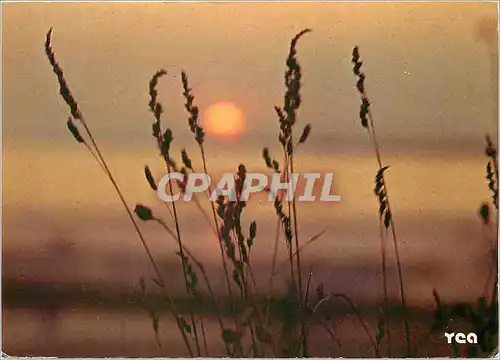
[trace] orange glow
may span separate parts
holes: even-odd
[[[224,101],[213,104],[209,107],[204,114],[203,121],[203,125],[206,132],[213,135],[223,137],[236,137],[245,131],[245,120],[243,112],[234,104],[230,102]]]

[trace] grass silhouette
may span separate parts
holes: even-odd
[[[389,167],[383,163],[370,104],[366,90],[359,50],[356,46],[352,52],[353,72],[358,78],[356,86],[361,98],[360,113],[361,124],[367,130],[374,149],[378,168],[375,178],[374,192],[379,201],[382,279],[384,299],[375,329],[364,318],[361,310],[346,294],[334,293],[326,294],[321,286],[316,291],[316,296],[312,296],[311,283],[312,273],[303,270],[301,251],[324,234],[324,229],[306,241],[301,240],[299,232],[299,207],[295,200],[287,201],[279,193],[273,204],[277,219],[272,258],[272,269],[268,282],[270,291],[265,292],[256,283],[252,261],[252,250],[259,240],[258,224],[254,221],[245,230],[241,222],[247,204],[243,201],[230,202],[227,196],[219,196],[215,202],[211,202],[211,214],[207,213],[193,197],[201,216],[216,235],[223,268],[227,299],[216,296],[202,260],[186,245],[178,217],[181,210],[175,202],[165,203],[168,221],[155,214],[148,205],[138,204],[132,209],[126,201],[68,85],[52,48],[52,28],[46,35],[45,52],[59,83],[60,94],[69,108],[70,116],[67,125],[73,137],[88,150],[112,184],[118,196],[155,272],[154,285],[159,288],[182,337],[187,353],[192,357],[210,356],[204,314],[194,309],[208,304],[215,314],[220,332],[219,340],[224,346],[226,356],[235,357],[311,357],[308,339],[310,326],[321,326],[334,342],[341,344],[333,325],[321,310],[328,307],[332,299],[342,299],[359,322],[372,347],[374,356],[415,356],[423,342],[431,335],[449,328],[455,318],[469,323],[481,339],[480,344],[468,344],[466,351],[469,356],[492,353],[498,341],[498,276],[491,285],[487,280],[489,299],[484,295],[475,302],[446,307],[435,290],[436,309],[434,325],[424,339],[414,339],[410,330],[410,321],[397,236],[384,173]],[[311,135],[311,125],[305,124],[297,138],[298,111],[302,101],[300,92],[302,71],[297,55],[297,45],[300,38],[312,30],[305,29],[292,38],[286,62],[284,100],[282,106],[275,106],[279,127],[278,139],[283,155],[281,160],[272,157],[268,148],[263,148],[262,155],[266,166],[284,181],[293,181],[297,152]],[[177,252],[185,289],[185,300],[192,304],[179,311],[179,304],[174,300],[140,229],[137,220],[159,224],[177,245]],[[191,158],[184,148],[179,155],[172,153],[173,130],[162,126],[163,106],[158,101],[157,84],[168,72],[162,69],[154,73],[149,83],[149,110],[153,116],[152,135],[168,173],[181,172],[187,175],[195,171]],[[391,324],[399,319],[389,307],[387,269],[387,240],[389,233],[392,238],[397,267],[402,319],[404,326],[405,353],[395,353],[394,345],[399,338],[389,331]],[[182,88],[188,120],[187,124],[198,147],[204,172],[208,174],[207,157],[204,145],[205,133],[199,122],[199,111],[185,71],[181,72]],[[491,190],[495,214],[498,209],[498,170],[496,150],[488,137],[486,152],[488,157],[487,172],[488,185]],[[144,301],[144,306],[148,312],[159,349],[163,353],[164,347],[160,339],[159,319],[162,308],[156,301]],[[275,277],[282,265],[287,266],[288,281],[287,292],[278,298],[271,295]],[[235,175],[237,197],[247,174],[246,166],[242,162]],[[144,167],[144,176],[152,190],[156,191],[158,186],[149,166]],[[288,258],[284,263],[278,265],[277,254],[283,236]],[[479,211],[485,225],[491,223],[491,209],[486,203]],[[169,181],[168,192],[179,191],[184,194],[186,183]],[[147,300],[149,286],[144,278],[140,280],[141,297]],[[497,274],[496,261],[498,246],[495,236],[493,269],[492,273]],[[451,348],[456,356],[461,355],[455,346]],[[208,196],[213,192],[210,186],[204,195]],[[232,316],[227,317],[227,305]]]

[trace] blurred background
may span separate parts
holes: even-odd
[[[304,242],[326,228],[325,234],[303,252],[304,267],[314,272],[313,285],[323,283],[326,291],[343,292],[369,311],[382,299],[378,205],[373,189],[377,165],[369,138],[358,117],[359,103],[351,61],[352,47],[359,46],[384,162],[392,167],[386,173],[399,238],[409,304],[417,311],[429,312],[433,307],[432,289],[437,288],[448,303],[474,299],[482,294],[488,272],[489,247],[496,235],[496,226],[484,227],[478,216],[479,205],[491,199],[485,178],[485,133],[498,137],[497,10],[495,3],[165,3],[106,4],[10,3],[2,5],[2,72],[3,190],[2,243],[3,351],[10,355],[51,356],[158,356],[149,318],[135,301],[140,277],[151,278],[153,271],[113,188],[85,148],[73,140],[65,125],[69,111],[58,93],[57,81],[43,51],[46,32],[53,27],[53,47],[67,80],[129,203],[150,205],[156,215],[168,218],[168,214],[144,179],[143,167],[148,164],[159,179],[165,172],[151,133],[152,115],[148,112],[149,80],[156,70],[164,67],[169,74],[159,82],[159,100],[165,108],[163,123],[174,131],[173,150],[180,162],[180,149],[186,148],[195,166],[202,167],[199,152],[187,126],[180,72],[186,70],[200,111],[220,102],[230,102],[240,109],[244,126],[231,136],[209,131],[206,144],[209,171],[215,178],[222,173],[235,171],[241,162],[252,172],[267,171],[261,155],[265,146],[279,159],[278,124],[273,107],[283,103],[285,61],[291,38],[305,27],[314,29],[299,41],[298,56],[303,69],[302,103],[297,126],[312,125],[309,141],[297,152],[296,172],[334,172],[334,191],[343,197],[340,203],[300,203],[298,208],[300,237]],[[179,204],[181,230],[186,244],[205,262],[218,294],[224,295],[218,241],[193,203]],[[263,195],[249,201],[244,217],[245,226],[255,219],[259,230],[252,255],[258,282],[267,285],[276,225],[275,210]],[[156,223],[140,224],[175,297],[184,296],[175,243]],[[355,323],[344,319],[341,335],[348,350],[341,356],[371,356],[368,342],[360,339]],[[391,300],[398,301],[395,263],[390,257]],[[174,326],[164,319],[162,336],[167,340],[178,337]],[[284,242],[280,244],[279,260],[286,259]],[[182,355],[182,349],[168,348],[169,355]],[[323,339],[317,334],[318,347],[328,349]],[[208,213],[211,205],[204,198],[199,200]],[[437,345],[430,353],[440,355]]]

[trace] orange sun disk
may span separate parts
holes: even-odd
[[[204,130],[209,134],[221,137],[236,137],[244,132],[245,128],[245,118],[241,109],[231,102],[223,101],[224,102],[219,102],[212,105],[204,112],[203,121]]]

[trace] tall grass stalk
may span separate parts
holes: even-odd
[[[194,96],[191,93],[191,88],[189,87],[188,78],[186,72],[182,70],[181,78],[183,89],[183,95],[186,99],[185,108],[189,115],[190,116],[188,121],[190,129],[199,147],[202,160],[203,169],[205,174],[208,174],[207,163],[204,144],[204,132],[198,121],[199,113],[198,107],[193,105]],[[210,201],[213,219],[217,236],[218,243],[222,262],[228,295],[231,303],[233,302],[233,297],[230,279],[228,271],[226,257],[225,258],[222,242],[223,241],[221,236],[215,206],[213,201]],[[207,195],[209,198],[212,191],[212,186],[210,182],[208,189]]]
[[[367,94],[365,84],[365,74],[361,72],[362,63],[360,59],[358,47],[354,47],[352,57],[352,62],[354,65],[353,72],[359,78],[356,85],[361,97],[360,117],[362,122],[362,126],[368,130],[370,138],[372,142],[379,168],[377,175],[378,186],[380,183],[379,190],[384,191],[378,193],[381,205],[380,211],[381,219],[384,215],[384,224],[386,228],[390,227],[392,235],[396,260],[401,300],[404,313],[404,321],[407,356],[411,356],[412,352],[406,299],[404,285],[402,268],[397,237],[392,213],[393,214],[388,194],[387,185],[384,174],[384,172],[388,167],[383,165],[380,151],[380,147],[376,135],[373,117],[369,100]]]
[[[306,29],[297,34],[291,41],[289,52],[286,62],[284,103],[282,108],[275,106],[275,110],[278,116],[280,128],[279,140],[283,149],[284,159],[284,166],[281,172],[279,170],[279,165],[275,160],[271,160],[268,149],[264,149],[263,155],[267,166],[281,175],[284,181],[291,184],[292,200],[287,202],[287,215],[283,211],[283,198],[275,198],[275,208],[284,230],[288,253],[290,268],[290,284],[291,290],[298,301],[299,306],[298,311],[300,319],[300,343],[297,352],[301,350],[304,357],[308,357],[307,332],[304,316],[304,300],[300,252],[296,250],[296,265],[294,265],[293,247],[297,250],[300,248],[297,208],[294,191],[296,186],[294,176],[294,142],[293,131],[301,101],[300,92],[302,72],[296,56],[296,46],[299,39],[305,34],[312,30]],[[306,125],[307,133],[311,126]],[[273,259],[273,269],[276,264]],[[277,245],[274,250],[277,251]]]
[[[150,99],[149,108],[155,119],[153,126],[153,136],[156,140],[167,169],[167,175],[172,172],[172,162],[170,155],[170,148],[174,139],[172,131],[169,127],[163,133],[161,123],[161,117],[163,113],[163,107],[157,100],[158,93],[156,88],[159,78],[166,75],[166,71],[162,69],[154,74],[150,81],[149,86]],[[182,241],[176,203],[174,200],[171,204],[175,226],[175,229],[177,238],[179,255],[181,259],[182,270],[185,288],[187,295],[194,298],[193,286],[188,278],[189,271]],[[194,340],[198,357],[201,357],[201,350],[197,326],[194,315],[191,310],[190,317]],[[173,193],[173,185],[171,180],[168,183],[170,193]]]
[[[79,121],[82,125],[87,135],[90,140],[95,153],[92,150],[90,146],[81,135],[76,125],[71,118],[68,122],[68,127],[73,136],[79,143],[83,143],[89,150],[105,173],[112,184],[139,238],[157,277],[162,290],[172,311],[173,316],[180,331],[186,347],[191,356],[193,355],[185,330],[181,323],[181,319],[174,303],[166,288],[162,275],[139,227],[114,177],[111,172],[107,163],[101,152],[99,147],[79,107],[70,90],[61,68],[55,58],[51,43],[52,37],[52,27],[46,34],[45,51],[46,55],[58,80],[60,89],[60,94],[69,107],[72,118]],[[154,335],[157,336],[156,330]]]
[[[381,243],[382,267],[383,286],[384,300],[384,308],[383,315],[385,319],[385,323],[389,325],[389,318],[388,314],[389,308],[388,289],[387,276],[387,263],[386,258],[387,244],[387,232],[380,220],[379,223]],[[390,326],[386,326],[387,339],[388,357],[392,357],[392,346]]]
[[[284,103],[283,110],[285,111],[287,124],[284,133],[287,138],[287,151],[289,167],[286,168],[287,174],[294,174],[294,145],[293,128],[295,124],[297,115],[296,113],[300,106],[301,100],[300,94],[301,80],[302,75],[300,66],[296,57],[296,45],[299,39],[305,34],[312,30],[306,29],[296,35],[291,41],[289,54],[286,63],[287,67],[287,71],[285,75],[285,82],[286,90],[284,98]],[[298,226],[297,219],[297,209],[294,195],[292,201],[293,224],[295,239],[295,248],[299,248]],[[303,300],[302,275],[301,270],[300,253],[297,253],[296,259],[297,263],[297,272],[299,300],[302,304]],[[296,188],[292,177],[292,189]]]

